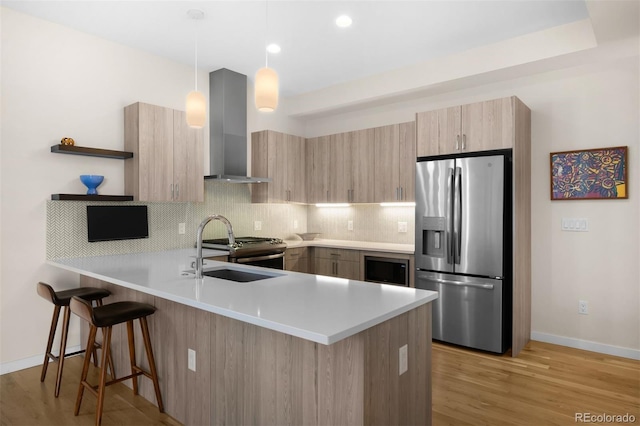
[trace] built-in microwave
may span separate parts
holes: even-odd
[[[409,287],[409,259],[395,258],[389,258],[370,256],[364,256],[364,281],[405,286]]]

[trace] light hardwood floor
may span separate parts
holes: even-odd
[[[65,359],[63,378],[59,399],[54,397],[54,392],[57,364],[51,363],[44,383],[40,382],[41,366],[31,368],[0,376],[0,426],[34,425],[95,425],[96,398],[85,390],[80,412],[77,417],[73,414],[82,368],[83,356],[76,356]],[[101,425],[179,425],[181,424],[167,415],[159,413],[158,408],[140,396],[134,396],[132,390],[121,383],[107,387]],[[97,369],[91,364],[89,379],[90,383],[98,383]],[[139,383],[148,379],[139,378]]]
[[[629,413],[635,416],[635,425],[640,424],[640,361],[606,355],[549,344],[532,341],[526,345],[517,358],[512,358],[510,353],[500,356],[465,350],[446,345],[434,343],[432,360],[433,382],[433,425],[575,425],[575,413],[608,414],[613,415]]]
[[[635,416],[635,424],[640,424],[640,362],[627,359],[537,342],[530,342],[517,358],[511,358],[510,353],[500,356],[465,350],[437,343],[433,344],[433,425],[575,425],[575,412],[616,415],[628,413]],[[40,368],[36,367],[0,376],[0,425],[89,425],[94,423],[95,398],[86,394],[79,417],[73,417],[73,409],[81,367],[82,357],[67,358],[60,399],[53,398],[55,375],[50,372],[44,384],[39,383]],[[168,416],[159,414],[157,408],[140,397],[133,397],[130,389],[120,384],[108,387],[102,425],[137,425],[156,424],[175,425],[179,424]]]

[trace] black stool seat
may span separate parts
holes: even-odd
[[[76,296],[89,301],[100,300],[110,295],[109,290],[98,288],[85,287],[59,291],[58,292],[52,291],[51,292],[47,291],[44,295],[41,292],[41,285],[38,288],[38,294],[55,305],[58,306],[69,306],[72,297]],[[48,288],[52,290],[51,287]]]
[[[92,322],[97,327],[106,327],[130,321],[150,315],[154,313],[156,309],[154,306],[145,303],[126,301],[121,302],[117,302],[99,307],[94,307],[92,311]]]
[[[51,360],[58,361],[58,367],[54,394],[57,398],[60,392],[64,361],[65,357],[71,356],[84,352],[84,350],[68,354],[66,351],[66,347],[70,316],[70,301],[72,297],[79,297],[85,300],[89,303],[95,302],[98,306],[102,305],[102,299],[110,295],[109,291],[101,288],[85,287],[59,291],[56,292],[51,286],[40,281],[37,285],[37,293],[46,300],[50,302],[54,305],[54,309],[41,375],[41,383],[45,380],[49,362]],[[62,333],[60,345],[60,351],[58,357],[51,352],[59,318],[60,312],[63,308],[63,318]],[[94,363],[97,367],[97,355],[96,350],[101,347],[99,343],[94,343],[96,344],[89,348],[94,359]],[[111,372],[113,373],[113,367],[111,364]]]

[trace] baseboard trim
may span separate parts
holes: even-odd
[[[632,359],[636,360],[640,360],[640,350],[604,344],[590,341],[567,337],[532,331],[531,334],[531,339],[538,341],[560,345],[600,353]]]
[[[0,375],[2,375],[29,368],[43,364],[44,354],[40,354],[31,357],[9,362],[4,363],[0,364]],[[71,346],[66,348],[66,353],[71,353],[76,352],[81,350],[80,344],[75,346]]]

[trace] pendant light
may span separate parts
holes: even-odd
[[[267,48],[268,24],[268,0],[265,3],[265,19],[266,23],[265,38],[265,67],[258,70],[255,76],[255,85],[254,89],[255,103],[256,106],[259,111],[267,112],[271,112],[275,111],[278,105],[279,87],[278,75],[273,69],[268,67],[268,52]]]
[[[206,118],[206,101],[204,95],[197,90],[197,74],[198,70],[197,65],[197,32],[196,30],[195,45],[195,58],[194,71],[195,89],[188,94],[186,98],[186,120],[189,127],[196,128],[201,128],[204,126]],[[186,14],[192,19],[197,20],[204,18],[204,12],[196,9],[189,9]]]

